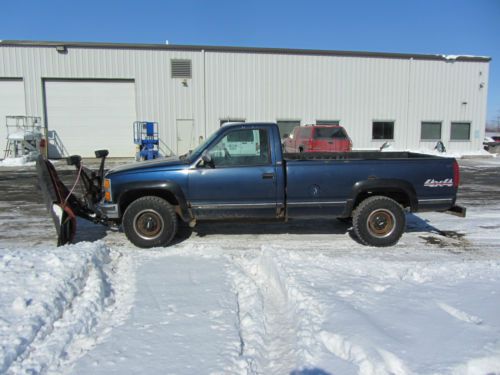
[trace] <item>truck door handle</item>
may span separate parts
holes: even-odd
[[[263,173],[262,176],[263,179],[274,179],[274,173]]]

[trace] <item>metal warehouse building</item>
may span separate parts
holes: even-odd
[[[195,146],[226,121],[277,121],[283,134],[298,124],[338,123],[346,128],[356,149],[376,149],[388,140],[395,149],[432,149],[440,139],[450,151],[473,151],[481,149],[485,125],[489,58],[483,57],[255,48],[166,45],[7,41],[0,41],[0,122],[8,115],[40,116],[53,142],[60,141],[67,153],[91,156],[94,149],[109,148],[112,157],[133,156],[135,152],[132,131],[133,122],[139,120],[158,121],[161,140],[174,152],[182,153]],[[0,123],[1,147],[5,148],[5,126]],[[53,156],[57,156],[57,149],[53,148]]]

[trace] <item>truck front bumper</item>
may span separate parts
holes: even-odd
[[[120,219],[119,208],[117,204],[107,203],[100,203],[97,207],[103,217],[105,217],[109,219]]]

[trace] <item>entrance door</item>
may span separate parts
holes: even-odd
[[[177,139],[177,155],[181,155],[186,153],[190,150],[195,149],[196,145],[194,123],[193,119],[176,119]]]

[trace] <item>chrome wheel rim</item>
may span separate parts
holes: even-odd
[[[164,226],[164,222],[162,217],[155,211],[151,209],[143,210],[136,214],[133,221],[134,229],[138,236],[146,240],[153,240],[160,237]]]
[[[394,233],[396,226],[396,219],[393,213],[386,209],[378,209],[372,212],[371,212],[367,220],[367,228],[370,234],[375,237],[380,238],[385,238],[389,236]]]

